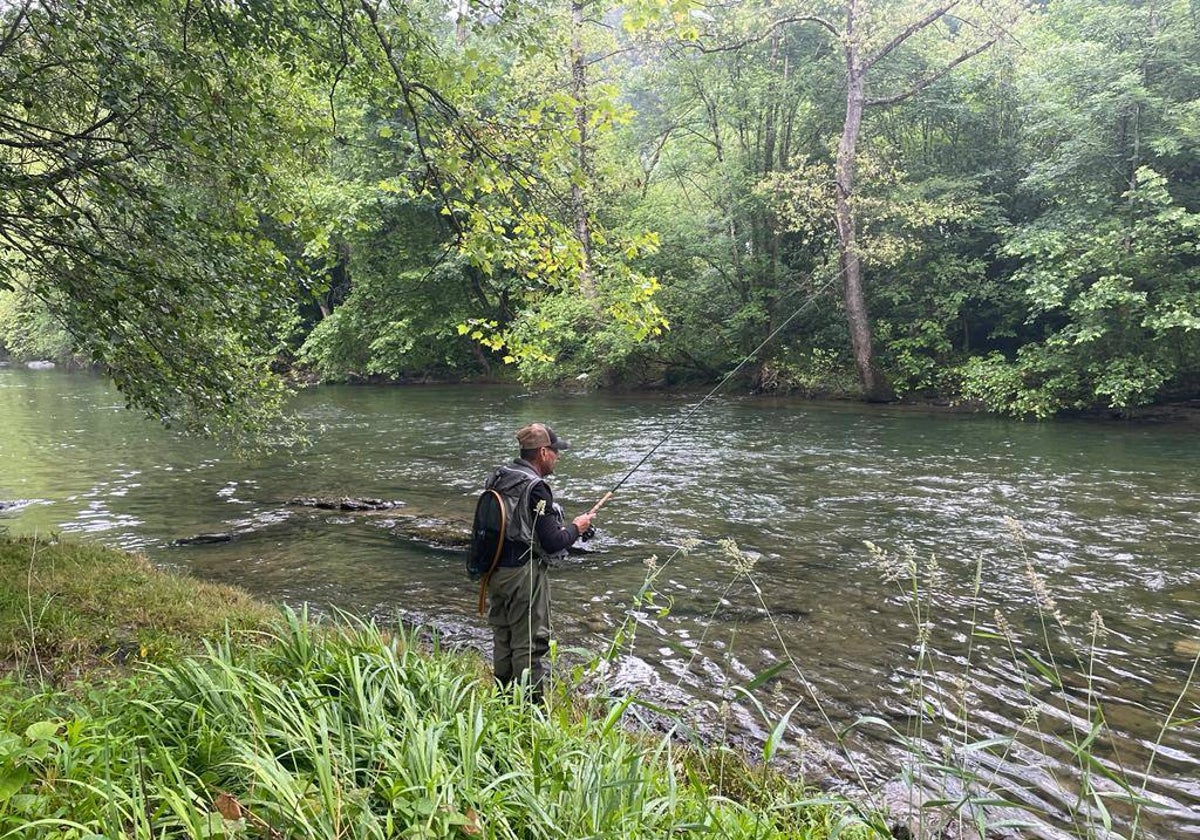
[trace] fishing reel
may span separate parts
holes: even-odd
[[[596,536],[596,530],[595,526],[590,525],[585,531],[580,534],[580,540],[587,542]]]

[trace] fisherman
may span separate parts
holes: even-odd
[[[493,664],[495,679],[504,688],[516,681],[526,681],[533,699],[541,702],[546,678],[545,658],[550,650],[550,587],[547,566],[565,555],[568,547],[590,531],[595,509],[566,522],[562,508],[555,502],[547,478],[553,474],[561,453],[570,445],[543,423],[531,423],[516,431],[521,456],[495,470],[485,487],[500,493],[512,515],[496,567],[487,579],[488,623],[493,629]]]

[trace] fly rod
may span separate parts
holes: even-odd
[[[612,497],[634,473],[642,467],[657,450],[677,431],[683,426],[745,366],[784,329],[817,299],[837,278],[836,276],[823,287],[814,292],[808,299],[782,323],[771,332],[758,346],[743,358],[739,364],[724,377],[663,436],[588,512],[588,516],[594,516]]]

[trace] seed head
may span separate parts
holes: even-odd
[[[724,538],[719,541],[719,544],[734,570],[738,576],[749,575],[753,570],[757,560],[739,548],[735,540],[731,538]]]
[[[1017,642],[1017,637],[1011,625],[1004,614],[997,608],[994,612],[993,616],[996,627],[999,633],[1011,644],[1015,645]]]
[[[1061,616],[1058,611],[1056,603],[1049,590],[1044,580],[1038,573],[1030,560],[1026,559],[1025,567],[1026,575],[1034,595],[1038,608],[1043,611],[1052,614],[1061,621]]]

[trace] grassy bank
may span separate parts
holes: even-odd
[[[632,735],[619,724],[629,699],[554,703],[551,713],[494,690],[476,656],[424,645],[352,619],[316,624],[302,614],[274,611],[233,590],[159,573],[143,560],[91,547],[0,540],[0,644],[11,674],[0,698],[0,837],[319,837],[658,838],[669,836],[784,838],[869,837],[875,835],[843,804],[816,799],[786,779],[718,753],[682,748],[673,738]]]
[[[0,669],[25,679],[62,685],[85,676],[102,675],[141,661],[159,661],[187,652],[201,650],[204,639],[223,634],[227,627],[235,633],[266,627],[279,613],[239,590],[158,571],[144,558],[95,546],[46,540],[0,538]]]

